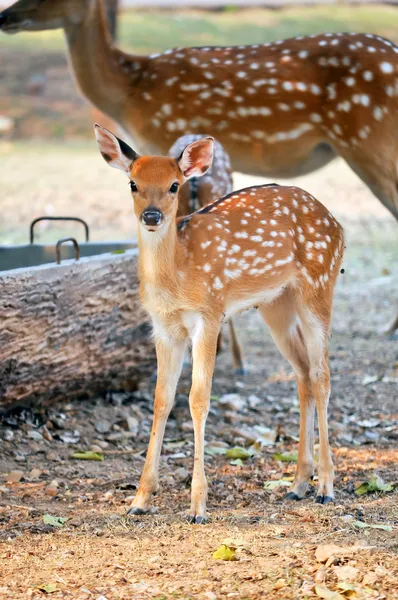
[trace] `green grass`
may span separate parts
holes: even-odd
[[[119,29],[120,45],[126,50],[144,54],[177,46],[202,45],[224,45],[252,43],[262,43],[293,36],[324,32],[350,31],[378,33],[398,42],[398,8],[378,5],[376,6],[334,6],[305,8],[301,7],[274,11],[263,9],[257,9],[238,11],[225,11],[220,13],[195,11],[145,11],[127,12],[120,16],[120,25]],[[35,33],[23,33],[12,36],[0,35],[0,47],[21,51],[59,51],[64,49],[65,44],[62,31],[48,31]]]

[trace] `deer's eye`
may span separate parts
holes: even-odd
[[[138,190],[136,183],[134,181],[130,181],[129,183],[131,191],[133,192],[137,192]]]
[[[169,193],[174,194],[176,194],[178,190],[179,186],[178,182],[174,182],[171,186],[169,190]]]

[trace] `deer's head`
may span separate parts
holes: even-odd
[[[205,174],[211,166],[213,158],[213,138],[207,137],[189,144],[177,159],[159,156],[140,156],[124,142],[96,123],[95,132],[100,151],[106,162],[111,166],[125,172],[129,178],[129,183],[134,202],[134,211],[141,226],[146,230],[151,232],[158,231],[166,224],[171,222],[175,219],[178,207],[178,195],[181,185],[192,177],[197,177]]]
[[[6,33],[17,33],[21,31],[35,31],[51,29],[62,28],[69,24],[76,24],[82,21],[87,13],[91,0],[20,0],[0,13],[0,29]]]

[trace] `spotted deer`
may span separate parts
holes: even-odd
[[[157,353],[158,371],[154,405],[154,417],[146,461],[137,493],[129,513],[140,514],[149,512],[151,496],[157,486],[161,447],[167,419],[172,407],[186,346],[191,340],[193,362],[192,381],[189,402],[193,422],[195,443],[190,520],[199,524],[206,519],[207,484],[204,469],[204,437],[218,337],[222,321],[237,312],[256,306],[269,328],[277,346],[293,367],[296,377],[301,409],[299,455],[295,481],[288,498],[303,499],[313,471],[314,429],[315,405],[318,412],[320,441],[319,484],[316,501],[323,504],[333,500],[333,466],[328,438],[327,409],[330,390],[327,343],[331,315],[333,291],[342,258],[344,242],[342,228],[325,207],[309,194],[298,188],[273,184],[246,188],[218,199],[186,217],[177,218],[179,190],[188,179],[205,174],[212,164],[213,139],[209,137],[190,143],[178,158],[139,155],[106,129],[96,125],[95,132],[101,154],[109,165],[125,172],[129,178],[138,226],[140,292],[143,305],[152,318]]]
[[[230,160],[228,155],[220,143],[214,139],[214,148],[212,165],[206,173],[201,177],[192,177],[182,185],[179,191],[179,195],[177,216],[185,216],[197,210],[218,198],[226,195],[232,192],[233,187],[232,170]],[[243,361],[241,347],[231,318],[228,322],[232,355],[236,374],[241,375],[246,373]],[[178,159],[187,145],[204,137],[203,135],[186,135],[178,138],[169,151],[169,156]],[[222,332],[220,332],[217,348],[218,352],[222,350],[223,342]]]
[[[102,0],[20,0],[0,14],[0,29],[7,33],[64,28],[72,68],[80,89],[89,100],[123,127],[146,153],[165,153],[179,134],[197,133],[204,130],[214,133],[230,155],[233,169],[242,172],[273,177],[299,175],[318,169],[337,156],[341,156],[398,221],[398,47],[392,42],[377,35],[352,33],[328,33],[306,37],[302,36],[270,43],[239,46],[178,48],[149,56],[124,53],[114,46],[108,34]],[[393,332],[398,326],[398,315],[388,331]]]

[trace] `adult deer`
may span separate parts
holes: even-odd
[[[323,504],[333,500],[333,466],[328,439],[327,410],[330,388],[327,347],[334,287],[342,258],[344,244],[342,228],[323,205],[301,189],[273,184],[244,189],[219,199],[187,217],[176,219],[179,188],[188,179],[205,173],[212,163],[213,138],[206,138],[189,144],[178,159],[155,156],[140,156],[106,129],[96,125],[95,131],[101,154],[108,164],[125,172],[129,178],[138,224],[140,289],[141,299],[153,322],[158,365],[153,424],[146,461],[139,488],[130,512],[137,515],[148,512],[152,494],[157,487],[160,453],[166,422],[171,409],[187,343],[191,339],[193,363],[192,384],[189,400],[194,427],[195,448],[190,520],[200,524],[206,517],[207,484],[204,469],[204,430],[208,412],[218,333],[223,319],[238,311],[257,306],[282,354],[289,360],[296,374],[301,410],[299,457],[295,482],[288,498],[303,499],[313,472],[314,428],[315,404],[318,412],[320,438],[319,485],[316,501]]]
[[[204,175],[200,177],[192,177],[182,185],[179,191],[177,216],[185,216],[190,214],[220,197],[227,195],[232,192],[233,186],[232,169],[229,157],[222,145],[215,139],[212,165]],[[241,347],[235,331],[232,319],[228,320],[231,349],[236,374],[241,375],[245,373],[245,368],[243,360]],[[184,135],[177,139],[170,149],[168,155],[177,159],[181,156],[184,150],[190,143],[198,141],[204,137],[203,135]],[[217,347],[217,351],[221,351],[223,344],[223,338],[220,331]]]
[[[107,32],[102,0],[20,0],[0,14],[0,28],[7,33],[62,27],[65,32],[72,68],[82,92],[103,112],[109,115],[131,134],[143,151],[166,153],[175,137],[183,133],[197,133],[204,130],[214,133],[229,153],[233,168],[242,172],[275,177],[296,175],[316,170],[340,154],[398,221],[398,47],[380,36],[368,34],[326,34],[295,38],[268,44],[232,47],[180,48],[149,56],[129,55],[114,47]],[[398,328],[398,315],[390,330]]]

